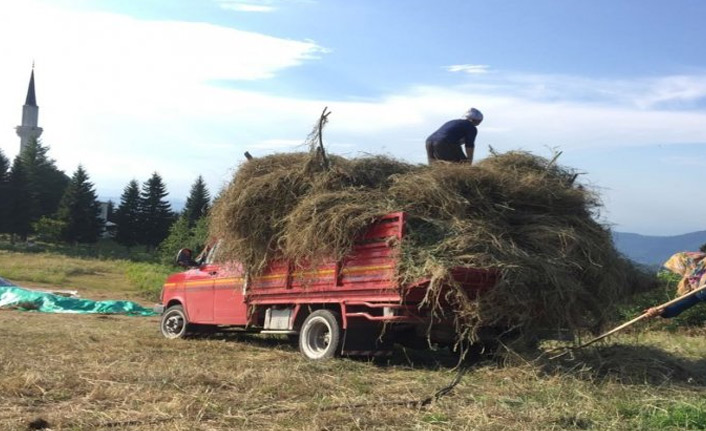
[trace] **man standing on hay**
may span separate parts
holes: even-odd
[[[426,143],[426,149],[429,163],[440,160],[455,162],[463,162],[472,163],[475,143],[475,139],[477,135],[477,126],[483,121],[483,116],[481,112],[475,108],[471,108],[465,113],[463,118],[449,121],[442,125],[440,128],[427,138]],[[466,155],[461,148],[462,144],[465,147]]]

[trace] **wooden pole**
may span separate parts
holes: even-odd
[[[572,351],[585,347],[605,338],[644,319],[648,317],[648,313],[646,312],[639,316],[614,328],[609,331],[594,338],[578,346],[566,348],[564,352],[549,358],[551,360],[556,359],[565,355]],[[706,285],[705,285],[660,305],[655,308],[663,309],[680,301],[694,295],[699,292],[706,290]]]

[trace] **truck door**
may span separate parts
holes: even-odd
[[[186,310],[189,321],[196,323],[213,323],[214,319],[213,313],[214,303],[214,283],[218,273],[217,265],[207,264],[198,268],[189,270],[187,273],[185,284],[185,294]]]
[[[243,288],[245,280],[241,265],[237,264],[221,267],[215,281],[214,288],[214,323],[224,325],[245,325],[247,322],[247,307],[244,300]]]

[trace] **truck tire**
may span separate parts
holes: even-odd
[[[181,305],[173,305],[166,309],[162,316],[160,324],[160,329],[163,336],[169,339],[173,339],[184,338],[190,328],[190,325],[183,308]]]
[[[341,339],[341,328],[339,322],[339,314],[328,310],[317,310],[310,314],[304,322],[301,328],[299,336],[299,349],[303,356],[312,360],[324,360],[332,358],[337,355]]]

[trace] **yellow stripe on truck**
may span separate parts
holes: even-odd
[[[345,268],[342,271],[343,274],[361,272],[373,271],[377,270],[386,269],[393,269],[394,267],[390,265],[381,265],[377,266],[364,266]]]

